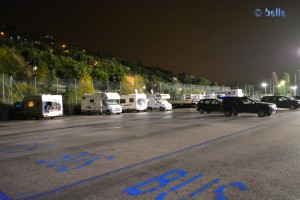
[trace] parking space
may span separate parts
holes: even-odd
[[[299,183],[300,172],[297,166],[300,164],[300,149],[299,110],[281,110],[269,117],[261,118],[254,114],[242,114],[229,118],[220,113],[206,114],[200,114],[193,109],[180,109],[169,112],[156,112],[126,113],[108,116],[102,115],[62,117],[49,120],[8,121],[1,124],[0,169],[0,200],[15,199],[220,199],[279,199],[296,199],[300,194],[296,187]]]

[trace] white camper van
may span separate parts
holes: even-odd
[[[17,114],[24,117],[30,117],[38,119],[39,118],[44,118],[48,117],[53,118],[57,116],[62,116],[63,114],[63,107],[62,96],[60,95],[40,94],[42,95],[37,95],[25,97],[22,102],[18,102],[14,105],[18,107]]]
[[[156,108],[160,110],[160,111],[167,110],[172,110],[172,104],[167,101],[167,99],[170,99],[170,95],[168,94],[150,94],[149,98],[148,107],[149,109],[153,109]]]
[[[81,105],[81,112],[90,114],[97,113],[101,114],[104,112],[108,115],[112,113],[120,114],[122,111],[122,109],[119,103],[120,99],[120,95],[117,93],[105,93],[99,92],[101,93],[90,94],[86,94],[82,96]]]
[[[136,94],[122,95],[121,96],[120,104],[121,106],[123,111],[135,111],[140,112],[138,111],[143,111],[147,110],[147,106],[148,100],[146,94],[140,93],[134,93]]]

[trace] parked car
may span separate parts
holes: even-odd
[[[197,104],[197,111],[201,112],[199,113],[203,113],[205,112],[209,113],[213,111],[217,111],[221,112],[222,110],[222,101],[218,99],[204,99],[200,100]]]
[[[277,104],[275,105],[279,108],[290,108],[292,110],[296,109],[300,107],[300,101],[296,99],[290,98],[292,97],[282,96],[265,96],[260,100],[263,102],[267,102]]]
[[[226,117],[227,116],[237,115],[240,113],[257,113],[259,117],[262,117],[269,116],[273,113],[276,112],[277,108],[275,104],[256,101],[251,99],[247,97],[227,97],[223,98],[223,111]]]
[[[294,99],[300,100],[300,96],[293,96]]]

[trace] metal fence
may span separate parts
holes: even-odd
[[[217,86],[208,86],[188,84],[159,82],[151,83],[134,83],[112,82],[103,82],[96,80],[92,80],[88,83],[83,83],[76,79],[62,79],[58,78],[52,79],[45,79],[41,80],[36,77],[20,79],[17,80],[10,76],[1,74],[0,81],[1,92],[0,101],[1,116],[5,116],[9,109],[7,107],[12,105],[16,102],[21,101],[24,97],[37,94],[51,94],[62,95],[66,111],[64,112],[72,114],[74,111],[74,107],[78,107],[80,105],[81,97],[83,94],[99,92],[118,92],[120,95],[125,94],[134,93],[135,91],[142,92],[146,94],[155,93],[168,93],[173,100],[181,99],[188,94],[208,94],[217,91],[221,91],[230,89],[229,87]]]

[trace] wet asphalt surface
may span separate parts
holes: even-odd
[[[119,115],[93,115],[69,116],[52,119],[32,120],[23,120],[0,122],[0,200],[19,199],[110,199],[114,200],[119,199],[216,199],[220,200],[241,199],[300,199],[300,110],[280,110],[269,117],[260,118],[255,114],[242,114],[232,117],[226,117],[221,113],[200,114],[193,109],[178,109],[168,112],[159,112],[123,113]]]

